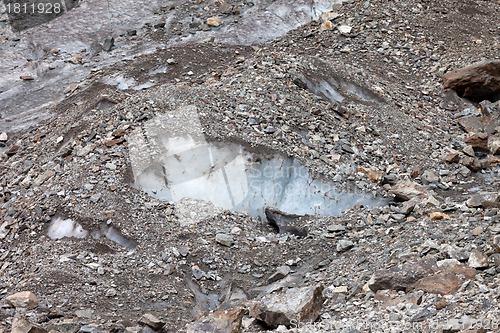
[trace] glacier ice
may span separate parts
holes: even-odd
[[[271,207],[291,214],[325,216],[337,215],[356,205],[377,205],[381,201],[366,194],[341,191],[331,182],[313,177],[299,160],[279,154],[262,153],[239,144],[227,142],[208,142],[195,131],[178,135],[181,132],[169,126],[181,126],[167,114],[162,114],[146,123],[141,130],[134,131],[129,139],[129,148],[135,187],[160,200],[178,202],[185,198],[207,201],[219,207],[233,211],[244,212],[257,216],[264,216],[264,208]],[[182,123],[185,128],[193,129],[199,127],[194,109],[185,108],[176,114],[193,114],[192,120],[193,124]]]

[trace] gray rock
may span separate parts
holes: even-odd
[[[394,267],[390,269],[376,271],[372,276],[368,282],[369,289],[375,292],[379,290],[384,290],[388,289],[393,290],[400,290],[405,291],[416,282],[430,273],[430,270],[416,264],[406,267]]]
[[[287,276],[290,272],[290,267],[288,266],[281,266],[276,269],[276,272],[271,275],[268,280],[268,283],[272,283],[281,279],[282,279]]]
[[[104,42],[103,45],[102,49],[107,52],[111,51],[114,46],[114,38],[112,37],[107,37]]]
[[[351,241],[347,239],[342,239],[338,241],[336,246],[337,252],[344,252],[354,247],[355,244]]]
[[[470,255],[469,257],[468,264],[470,267],[477,268],[486,268],[489,266],[488,257],[483,253],[478,250],[473,250]]]
[[[233,237],[230,235],[222,233],[218,233],[217,235],[216,233],[216,242],[224,246],[225,246],[229,247],[233,245],[234,241]]]
[[[272,294],[265,296],[258,302],[251,305],[250,310],[250,316],[264,322],[269,326],[276,329],[280,324],[289,327],[293,321],[304,323],[313,322],[317,319],[322,309],[324,299],[323,294],[323,285],[318,285],[313,287],[291,288],[282,293],[276,294]]]

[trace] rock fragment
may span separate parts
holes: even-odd
[[[222,233],[218,233],[217,235],[216,233],[216,239],[215,237],[216,242],[224,246],[231,247],[234,242],[234,240],[232,236],[227,234]]]
[[[218,27],[222,25],[222,21],[221,18],[217,17],[211,17],[207,19],[206,24],[211,27]]]
[[[485,254],[478,250],[473,250],[470,255],[469,257],[468,264],[470,267],[477,268],[487,268],[489,265],[488,258]]]
[[[395,267],[385,270],[379,270],[374,273],[368,282],[368,288],[374,292],[387,289],[399,291],[405,291],[412,286],[416,282],[430,273],[430,270],[424,268],[418,265],[414,265],[410,267]]]

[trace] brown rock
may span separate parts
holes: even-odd
[[[432,220],[438,220],[447,219],[451,218],[445,213],[441,212],[431,212],[429,215]]]
[[[48,331],[43,328],[30,323],[25,317],[21,316],[15,316],[12,322],[12,326],[11,333],[48,333],[46,332]]]
[[[482,166],[480,162],[477,158],[468,156],[464,156],[461,160],[460,163],[468,168],[472,171],[478,171],[482,169]]]
[[[241,324],[243,316],[245,311],[244,308],[239,307],[231,309],[215,311],[214,313],[210,314],[199,319],[195,322],[187,326],[187,333],[237,333],[241,332]]]
[[[480,102],[484,100],[488,100],[494,102],[500,99],[500,60],[491,60],[478,62],[466,67],[447,73],[442,77],[444,89],[451,89],[457,92],[458,95],[476,102]]]
[[[500,158],[492,155],[487,155],[486,157],[480,160],[480,162],[481,168],[485,168],[493,166],[497,166],[500,165]]]
[[[324,298],[322,293],[323,289],[322,284],[314,287],[290,288],[286,292],[278,294],[272,294],[265,296],[258,302],[253,304],[250,308],[250,316],[264,322],[270,327],[275,328],[281,325],[289,327],[293,321],[304,323],[313,322],[317,319],[322,309]]]
[[[455,163],[459,162],[460,158],[461,152],[451,148],[446,148],[444,152],[443,159],[445,161],[451,163]]]
[[[8,303],[12,306],[18,308],[22,308],[33,309],[37,307],[38,305],[38,300],[37,298],[32,292],[28,291],[22,291],[24,292],[20,292],[7,296],[6,299],[7,303]]]
[[[464,139],[464,142],[468,144],[474,148],[475,149],[481,149],[486,150],[488,145],[489,140],[488,138],[488,134],[482,132],[478,133],[470,132],[472,133],[468,133]]]
[[[24,76],[20,76],[20,79],[27,81],[35,80],[34,79],[34,77],[32,76],[26,75],[22,75]]]
[[[111,147],[117,144],[123,143],[125,141],[124,138],[115,138],[117,139],[113,139],[105,141],[105,145],[108,147]]]
[[[218,27],[222,25],[222,21],[221,18],[217,17],[211,17],[207,19],[206,24],[211,27]]]
[[[449,295],[453,294],[458,291],[463,281],[455,274],[451,272],[447,272],[443,273],[438,273],[431,276],[425,277],[417,281],[414,288],[417,290],[421,290],[429,293],[445,295]]]
[[[413,292],[406,294],[400,295],[400,293],[392,290],[379,290],[375,295],[374,299],[382,301],[382,305],[381,306],[383,309],[394,306],[401,306],[405,304],[413,304],[417,305],[421,303],[423,294],[421,291]]]
[[[435,306],[437,310],[440,310],[448,306],[449,304],[447,300],[443,297],[441,298],[440,298],[438,302],[436,302]]]

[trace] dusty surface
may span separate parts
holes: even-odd
[[[353,332],[387,332],[391,328],[413,332],[460,331],[477,319],[475,328],[494,333],[499,324],[500,228],[498,210],[498,162],[491,158],[480,168],[467,168],[465,162],[443,160],[450,148],[468,153],[466,132],[458,125],[465,108],[478,112],[473,104],[442,92],[441,74],[484,59],[498,59],[500,7],[497,1],[391,1],[347,1],[332,8],[338,14],[330,31],[319,18],[272,42],[242,46],[212,42],[164,46],[173,39],[151,25],[139,29],[140,37],[164,47],[146,55],[139,55],[105,66],[93,62],[91,53],[87,57],[91,69],[74,90],[48,111],[54,116],[20,133],[7,129],[0,169],[0,304],[0,330],[10,331],[16,310],[6,303],[5,297],[18,291],[32,291],[41,301],[36,309],[26,311],[27,319],[48,329],[69,332],[85,329],[119,331],[135,326],[142,315],[150,312],[165,321],[164,332],[185,331],[185,325],[223,302],[228,290],[241,289],[248,299],[260,298],[276,287],[267,282],[278,266],[288,265],[292,270],[279,287],[323,285],[326,299],[318,322],[301,330],[335,331],[332,325],[342,323]],[[377,195],[389,203],[381,207],[355,207],[338,216],[304,219],[299,221],[308,231],[308,237],[279,234],[262,219],[223,210],[207,203],[187,201],[179,203],[159,202],[135,187],[127,140],[158,114],[174,114],[185,106],[194,106],[205,137],[211,140],[241,142],[260,150],[289,155],[299,159],[315,175],[335,182],[342,189]],[[460,284],[444,295],[425,285],[431,278],[387,296],[365,286],[375,271],[396,267],[432,266],[443,259],[457,259],[462,266],[475,268],[475,275],[456,273],[456,280],[437,270],[429,276]],[[105,237],[51,240],[46,234],[51,220],[56,216],[73,219],[91,234],[114,227],[137,247],[126,248]],[[409,195],[412,210],[394,198],[398,181],[415,182],[418,190]],[[315,95],[310,88],[327,81],[338,85],[342,102],[328,101],[324,92]],[[266,328],[244,316],[242,332],[258,332]],[[210,6],[209,16],[236,15],[230,10]],[[125,90],[116,88],[117,77],[135,79]],[[216,240],[217,234],[233,237],[229,247]],[[479,266],[471,257],[479,252],[488,259]],[[123,35],[120,44],[137,43],[136,37]],[[152,81],[155,86],[137,91],[132,87]],[[338,32],[339,25],[353,27],[349,33]],[[407,299],[424,289],[417,303]],[[486,151],[475,149],[476,156],[484,161]],[[466,324],[446,328],[454,319]],[[246,8],[247,2],[230,5]]]

